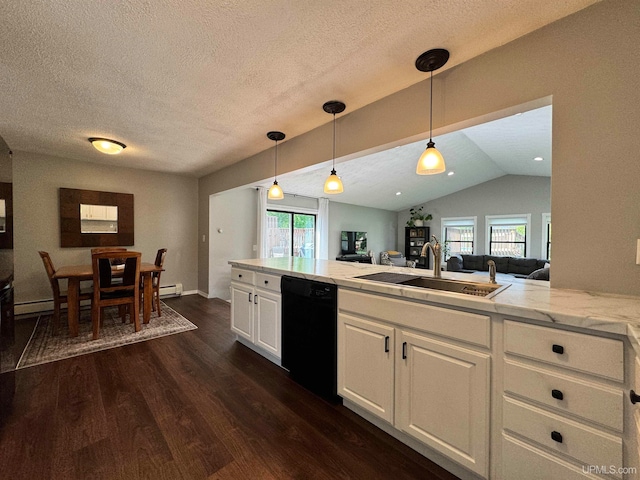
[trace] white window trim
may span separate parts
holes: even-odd
[[[542,230],[541,235],[542,239],[541,240],[541,257],[539,257],[543,259],[547,259],[547,232],[548,228],[547,227],[551,222],[551,213],[542,213]]]
[[[441,238],[443,244],[446,238],[445,231],[446,226],[465,226],[471,224],[473,225],[473,236],[474,254],[476,253],[477,247],[477,216],[470,217],[445,217],[441,218]]]
[[[491,226],[500,224],[499,220],[520,219],[526,219],[526,239],[525,258],[530,256],[531,244],[531,214],[492,215],[485,215],[485,251],[487,255],[490,255],[490,238]]]

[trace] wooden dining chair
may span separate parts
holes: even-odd
[[[61,304],[68,304],[68,297],[66,291],[61,291],[58,279],[54,278],[55,268],[48,252],[43,251],[39,251],[42,260],[52,289],[54,306],[53,319],[53,332],[57,333],[59,327],[59,323],[61,308]],[[83,300],[91,300],[93,296],[91,290],[84,289],[80,291],[79,302]]]
[[[92,254],[93,285],[92,322],[94,340],[99,337],[99,330],[102,323],[103,308],[109,306],[119,306],[119,314],[124,324],[128,312],[136,332],[140,331],[141,327],[139,315],[140,275],[141,254],[138,252],[118,250]],[[124,268],[121,270],[111,265],[114,258],[121,258],[124,262]],[[119,277],[123,279],[117,283],[112,280]]]
[[[157,272],[152,272],[152,305],[153,311],[157,311],[159,316],[161,316],[160,303],[159,293],[160,287],[160,283],[161,271]],[[167,250],[166,248],[162,248],[157,251],[156,258],[154,264],[158,267],[162,268],[165,260]]]

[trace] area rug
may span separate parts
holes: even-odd
[[[162,316],[158,317],[157,312],[152,312],[149,324],[142,323],[142,314],[140,319],[142,327],[141,331],[135,333],[133,323],[122,323],[118,313],[117,307],[104,308],[103,319],[99,340],[92,340],[91,310],[81,310],[78,337],[70,337],[63,325],[66,325],[66,315],[62,315],[60,319],[61,326],[57,334],[53,336],[52,315],[42,315],[39,319],[32,335],[17,365],[17,369],[28,367],[143,341],[195,329],[195,325],[162,302],[161,303]]]

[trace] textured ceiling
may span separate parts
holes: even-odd
[[[215,2],[200,0],[122,0],[116,1],[56,0],[8,0],[0,2],[0,113],[0,133],[11,148],[100,163],[202,176],[272,147],[265,135],[268,130],[281,130],[291,139],[329,121],[321,106],[327,100],[337,98],[347,103],[347,113],[425,79],[425,74],[414,69],[415,58],[429,48],[444,47],[452,53],[447,69],[596,2],[592,0],[427,0],[417,1],[377,0],[230,0]],[[105,156],[92,149],[86,139],[93,136],[113,138],[129,145],[120,156]]]

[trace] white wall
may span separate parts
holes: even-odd
[[[161,285],[182,283],[184,292],[197,290],[197,196],[198,180],[190,177],[131,169],[118,168],[25,152],[14,152],[13,169],[14,217],[14,255],[16,303],[52,299],[52,294],[38,250],[49,251],[55,266],[90,263],[90,248],[60,248],[59,187],[127,193],[134,194],[134,220],[135,244],[127,248],[142,252],[142,261],[153,262],[158,248],[168,248]]]
[[[639,295],[640,269],[635,263],[636,238],[640,238],[638,207],[640,203],[640,164],[636,155],[640,148],[640,120],[636,112],[640,101],[640,90],[637,85],[640,74],[640,28],[638,0],[605,0],[534,32],[434,76],[434,137],[466,121],[549,96],[553,98],[552,197],[554,275],[551,286],[635,295]],[[428,83],[428,79],[360,109],[343,115],[337,120],[342,139],[339,160],[366,151],[379,151],[390,145],[424,137],[427,127]],[[200,206],[205,210],[200,214],[199,228],[207,233],[208,199],[210,194],[269,178],[273,152],[266,151],[200,179]],[[282,173],[329,161],[331,153],[326,138],[331,138],[331,123],[286,141],[281,147]],[[593,253],[593,226],[615,241],[615,250],[606,260],[607,268],[603,270],[599,262],[585,262]],[[207,274],[199,276],[200,288],[206,290]],[[200,265],[206,271],[208,262]]]
[[[252,250],[257,238],[257,191],[253,188],[244,188],[210,196],[210,238],[208,244],[210,248],[209,259],[210,264],[209,268],[210,276],[207,297],[229,299],[230,295],[229,288],[231,277],[231,268],[227,261],[237,259],[256,258],[256,252]]]
[[[427,223],[434,235],[441,241],[442,229],[440,220],[444,217],[477,217],[475,254],[485,254],[485,215],[531,214],[531,242],[528,257],[543,258],[542,253],[542,213],[549,213],[551,206],[551,179],[547,177],[521,176],[507,175],[438,199],[425,203],[423,212],[430,213],[434,218]],[[398,241],[401,246],[404,241],[404,228],[409,217],[409,211],[403,211],[398,214]]]

